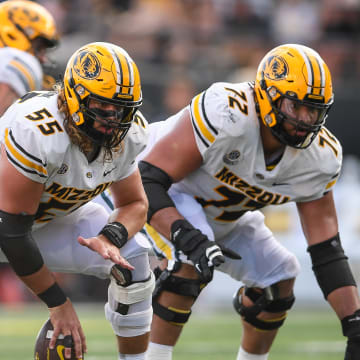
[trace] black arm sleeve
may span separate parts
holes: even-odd
[[[167,192],[173,182],[169,175],[165,172],[159,168],[145,161],[139,161],[139,168],[141,175],[144,188],[149,201],[149,205],[147,221],[149,222],[154,214],[161,209],[169,207],[175,207],[175,205],[169,196]]]
[[[30,275],[40,270],[44,263],[40,252],[31,234],[31,230],[34,219],[34,215],[10,214],[0,210],[0,247],[7,258],[10,264],[18,276],[25,276]]]

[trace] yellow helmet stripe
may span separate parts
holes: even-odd
[[[323,83],[322,76],[321,67],[318,59],[316,55],[317,54],[313,52],[309,54],[308,53],[309,61],[310,61],[313,72],[313,86],[312,91],[313,89],[313,94],[317,95],[321,95],[322,88],[321,84]]]
[[[108,50],[112,57],[115,65],[116,71],[116,77],[117,75],[116,82],[116,93],[118,93],[122,92],[121,86],[119,85],[123,83],[123,75],[122,68],[120,60],[115,52],[111,46],[105,45],[105,48]]]
[[[134,64],[133,62],[131,67],[133,71],[134,75],[134,87],[132,88],[133,92],[133,96],[135,101],[140,99],[141,97],[141,87],[139,86],[140,84],[140,76],[139,72],[135,63]]]
[[[325,96],[325,86],[326,76],[324,67],[324,63],[320,57],[316,56],[315,59],[317,63],[320,73],[320,90],[319,95]]]
[[[128,72],[129,76],[129,87],[127,89],[127,93],[131,95],[133,94],[134,78],[133,70],[128,58],[129,57],[124,56],[124,58],[126,62]]]
[[[200,93],[200,94],[196,96],[193,100],[192,105],[192,110],[191,112],[195,121],[193,123],[196,128],[198,131],[208,142],[213,143],[215,140],[215,138],[208,128],[206,124],[206,114],[204,114],[200,106],[200,100],[203,96],[204,98],[204,93]],[[204,139],[201,140],[204,142]],[[208,144],[205,146],[209,146]]]
[[[32,156],[33,159],[37,161],[41,164],[37,164],[27,158],[32,155],[28,154],[18,145],[16,143],[12,137],[11,131],[6,127],[5,134],[5,145],[8,152],[21,164],[16,164],[24,170],[28,172],[37,173],[41,176],[47,176],[47,172],[46,168],[42,165],[41,161]]]
[[[325,75],[324,77],[325,72],[324,68],[323,63],[320,57],[316,52],[309,49],[309,51],[305,50],[304,51],[304,47],[295,45],[294,47],[296,48],[302,57],[305,63],[308,78],[307,85],[308,86],[307,91],[308,94],[325,95],[323,94],[325,82]]]
[[[311,62],[309,58],[305,52],[303,51],[303,47],[295,45],[295,47],[302,57],[305,63],[306,68],[307,72],[307,82],[306,80],[307,86],[307,93],[312,93],[312,91],[314,84],[313,85],[314,79],[314,74]]]
[[[23,77],[27,80],[25,83],[27,91],[32,91],[36,90],[36,87],[34,79],[32,74],[25,68],[24,64],[14,59],[8,64],[10,65],[17,69]]]
[[[116,91],[119,93],[125,93],[129,94],[129,90],[132,85],[133,74],[131,72],[131,67],[130,67],[127,59],[127,55],[126,53],[122,54],[118,54],[113,50],[111,50],[114,60],[116,68],[117,74],[117,87]],[[125,89],[121,88],[125,85]]]
[[[157,251],[158,252],[162,254],[169,260],[175,260],[175,257],[173,253],[174,249],[173,245],[167,240],[160,235],[152,226],[147,223],[145,225],[145,229],[150,239]]]

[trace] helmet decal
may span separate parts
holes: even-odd
[[[31,23],[36,23],[40,21],[40,16],[31,9],[27,8],[22,9],[20,6],[15,6],[11,9],[9,9],[9,19],[15,23],[16,24],[20,24],[25,21],[27,21]]]
[[[99,75],[101,71],[101,65],[98,59],[95,54],[89,51],[85,50],[77,55],[74,60],[74,69],[77,74],[82,78],[90,80],[92,79],[96,79]]]
[[[275,56],[270,56],[264,64],[264,74],[268,79],[275,80],[281,80],[285,78],[288,74],[288,70],[289,68],[287,63],[284,58],[280,56],[274,55]]]

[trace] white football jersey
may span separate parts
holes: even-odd
[[[192,100],[191,105],[181,111],[189,111],[197,146],[203,158],[202,166],[172,187],[176,191],[184,192],[193,196],[203,207],[208,219],[216,234],[224,234],[244,212],[259,209],[267,205],[280,205],[291,201],[296,202],[310,201],[321,197],[334,186],[339,174],[342,160],[342,148],[337,139],[326,128],[322,129],[308,149],[297,149],[287,146],[281,160],[270,170],[265,163],[258,116],[256,112],[252,84],[248,83],[233,84],[229,83],[215,83],[207,90],[199,94]],[[162,122],[151,124],[149,145],[142,157],[150,150],[151,144],[172,129],[181,115],[181,112]]]
[[[66,215],[83,205],[98,195],[114,182],[129,176],[138,168],[134,158],[145,148],[147,137],[147,123],[139,111],[123,143],[122,150],[117,153],[113,153],[113,160],[104,162],[102,149],[96,160],[89,163],[83,152],[80,151],[79,147],[71,143],[63,124],[64,117],[59,111],[57,105],[57,93],[41,91],[29,93],[24,97],[13,104],[4,115],[0,123],[0,131],[1,141],[5,146],[8,158],[19,172],[36,182],[43,183],[45,187],[36,217],[34,230],[56,217]]]
[[[37,58],[29,53],[13,48],[5,47],[0,49],[0,83],[5,83],[12,87],[19,97],[30,91],[41,90],[42,87],[43,73],[41,65]]]

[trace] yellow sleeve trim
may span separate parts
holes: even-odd
[[[327,190],[333,186],[337,181],[337,179],[334,180],[330,182],[326,185],[326,190]]]
[[[12,60],[9,64],[17,68],[26,78],[29,84],[30,90],[31,91],[37,90],[36,89],[36,88],[34,80],[32,76],[26,68],[20,63],[15,60]]]
[[[201,95],[200,93],[199,95],[195,97],[194,102],[193,110],[196,123],[197,123],[199,129],[205,138],[211,143],[212,143],[215,141],[215,137],[210,133],[203,121],[200,114],[199,106],[199,102]]]
[[[6,128],[5,133],[5,141],[6,147],[12,155],[15,158],[22,164],[27,167],[33,169],[42,174],[47,175],[47,173],[46,169],[42,166],[34,163],[25,158],[22,154],[17,151],[17,150],[12,144],[9,138],[9,130],[10,129]]]
[[[172,254],[172,250],[169,245],[165,242],[163,240],[159,233],[150,225],[146,222],[145,227],[147,233],[152,239],[156,245],[157,248],[165,255],[168,260],[173,260]]]

